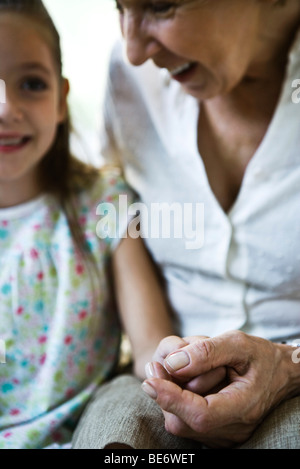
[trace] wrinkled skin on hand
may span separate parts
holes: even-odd
[[[154,356],[155,361],[147,366],[147,376],[146,385],[151,387],[153,391],[152,396],[161,407],[165,417],[165,425],[167,430],[174,435],[199,441],[209,447],[231,447],[246,441],[270,411],[283,401],[299,393],[299,370],[292,366],[291,349],[260,338],[250,336],[239,331],[233,331],[214,338],[208,338],[200,336],[181,339],[173,336],[165,339],[161,342]],[[178,361],[174,356],[179,352]],[[175,366],[182,366],[178,370]]]

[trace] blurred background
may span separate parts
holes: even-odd
[[[119,29],[118,16],[114,0],[44,0],[44,3],[52,17],[61,36],[61,42],[63,54],[64,74],[70,81],[71,91],[69,100],[72,119],[76,132],[72,140],[72,144],[75,154],[84,160],[100,165],[99,140],[98,131],[101,121],[101,107],[104,94],[105,81],[110,51],[117,38],[120,36]]]

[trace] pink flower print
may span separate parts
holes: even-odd
[[[37,276],[37,279],[40,281],[42,281],[44,277],[44,273],[43,272],[39,272]]]
[[[51,436],[53,440],[53,441],[58,442],[62,441],[62,436],[61,432],[57,431],[54,431],[51,435]]]
[[[20,410],[18,409],[11,409],[10,414],[12,416],[16,416],[20,414]]]
[[[85,311],[81,311],[79,314],[79,318],[80,320],[84,320],[87,316],[87,312]]]
[[[39,359],[40,365],[44,365],[46,361],[47,355],[45,354],[43,354],[40,359],[40,361]]]
[[[67,335],[64,340],[64,342],[66,345],[70,345],[73,341],[73,337],[71,335]]]
[[[65,396],[69,399],[73,397],[74,395],[74,389],[68,389],[65,394]]]
[[[79,222],[81,226],[84,226],[85,225],[87,220],[86,216],[83,215],[79,217]]]
[[[6,439],[11,437],[12,436],[12,432],[7,432],[4,434],[4,438],[6,438]]]
[[[75,269],[77,274],[80,275],[82,275],[84,271],[84,266],[80,264],[77,264]]]
[[[40,256],[39,255],[36,249],[32,248],[34,249],[31,249],[30,254],[30,255],[32,259],[36,259]]]
[[[21,305],[20,308],[19,306],[16,312],[16,314],[20,316],[21,315],[24,313],[24,309]]]
[[[47,336],[43,335],[44,336],[39,337],[38,342],[41,344],[43,344],[47,342]]]
[[[88,364],[87,371],[88,375],[92,375],[94,372],[94,366],[90,364],[89,366]]]

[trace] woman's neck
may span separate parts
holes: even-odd
[[[273,6],[270,11],[270,4],[264,4],[261,22],[263,31],[260,35],[253,53],[253,59],[250,63],[242,79],[228,94],[221,97],[220,98],[224,105],[232,109],[238,108],[238,112],[245,113],[251,112],[251,109],[260,109],[266,120],[270,120],[272,116],[280,95],[285,77],[289,54],[296,35],[300,28],[300,0],[287,0],[286,6]]]
[[[284,5],[276,5],[265,2],[262,7],[260,22],[260,28],[261,32],[258,35],[258,39],[253,51],[253,59],[250,64],[245,76],[245,80],[255,80],[268,83],[278,76],[282,80],[287,63],[289,52],[295,38],[296,34],[300,28],[300,0],[287,0]]]

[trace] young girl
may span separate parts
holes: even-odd
[[[53,444],[63,445],[71,440],[78,416],[99,385],[111,375],[118,359],[121,329],[115,310],[108,274],[109,266],[113,266],[117,299],[124,326],[132,342],[136,373],[142,378],[144,367],[161,339],[172,332],[164,300],[152,269],[152,265],[140,240],[126,238],[122,240],[100,239],[96,234],[96,226],[99,219],[96,215],[97,206],[104,201],[117,204],[119,194],[127,194],[129,204],[133,197],[116,172],[100,172],[85,165],[72,157],[69,150],[69,123],[67,105],[68,83],[62,76],[61,56],[58,32],[40,0],[0,0],[0,77],[6,83],[6,102],[0,106],[0,339],[5,345],[5,363],[0,365],[0,448],[43,448]],[[127,232],[127,213],[120,213],[117,218],[121,224],[117,232]]]

